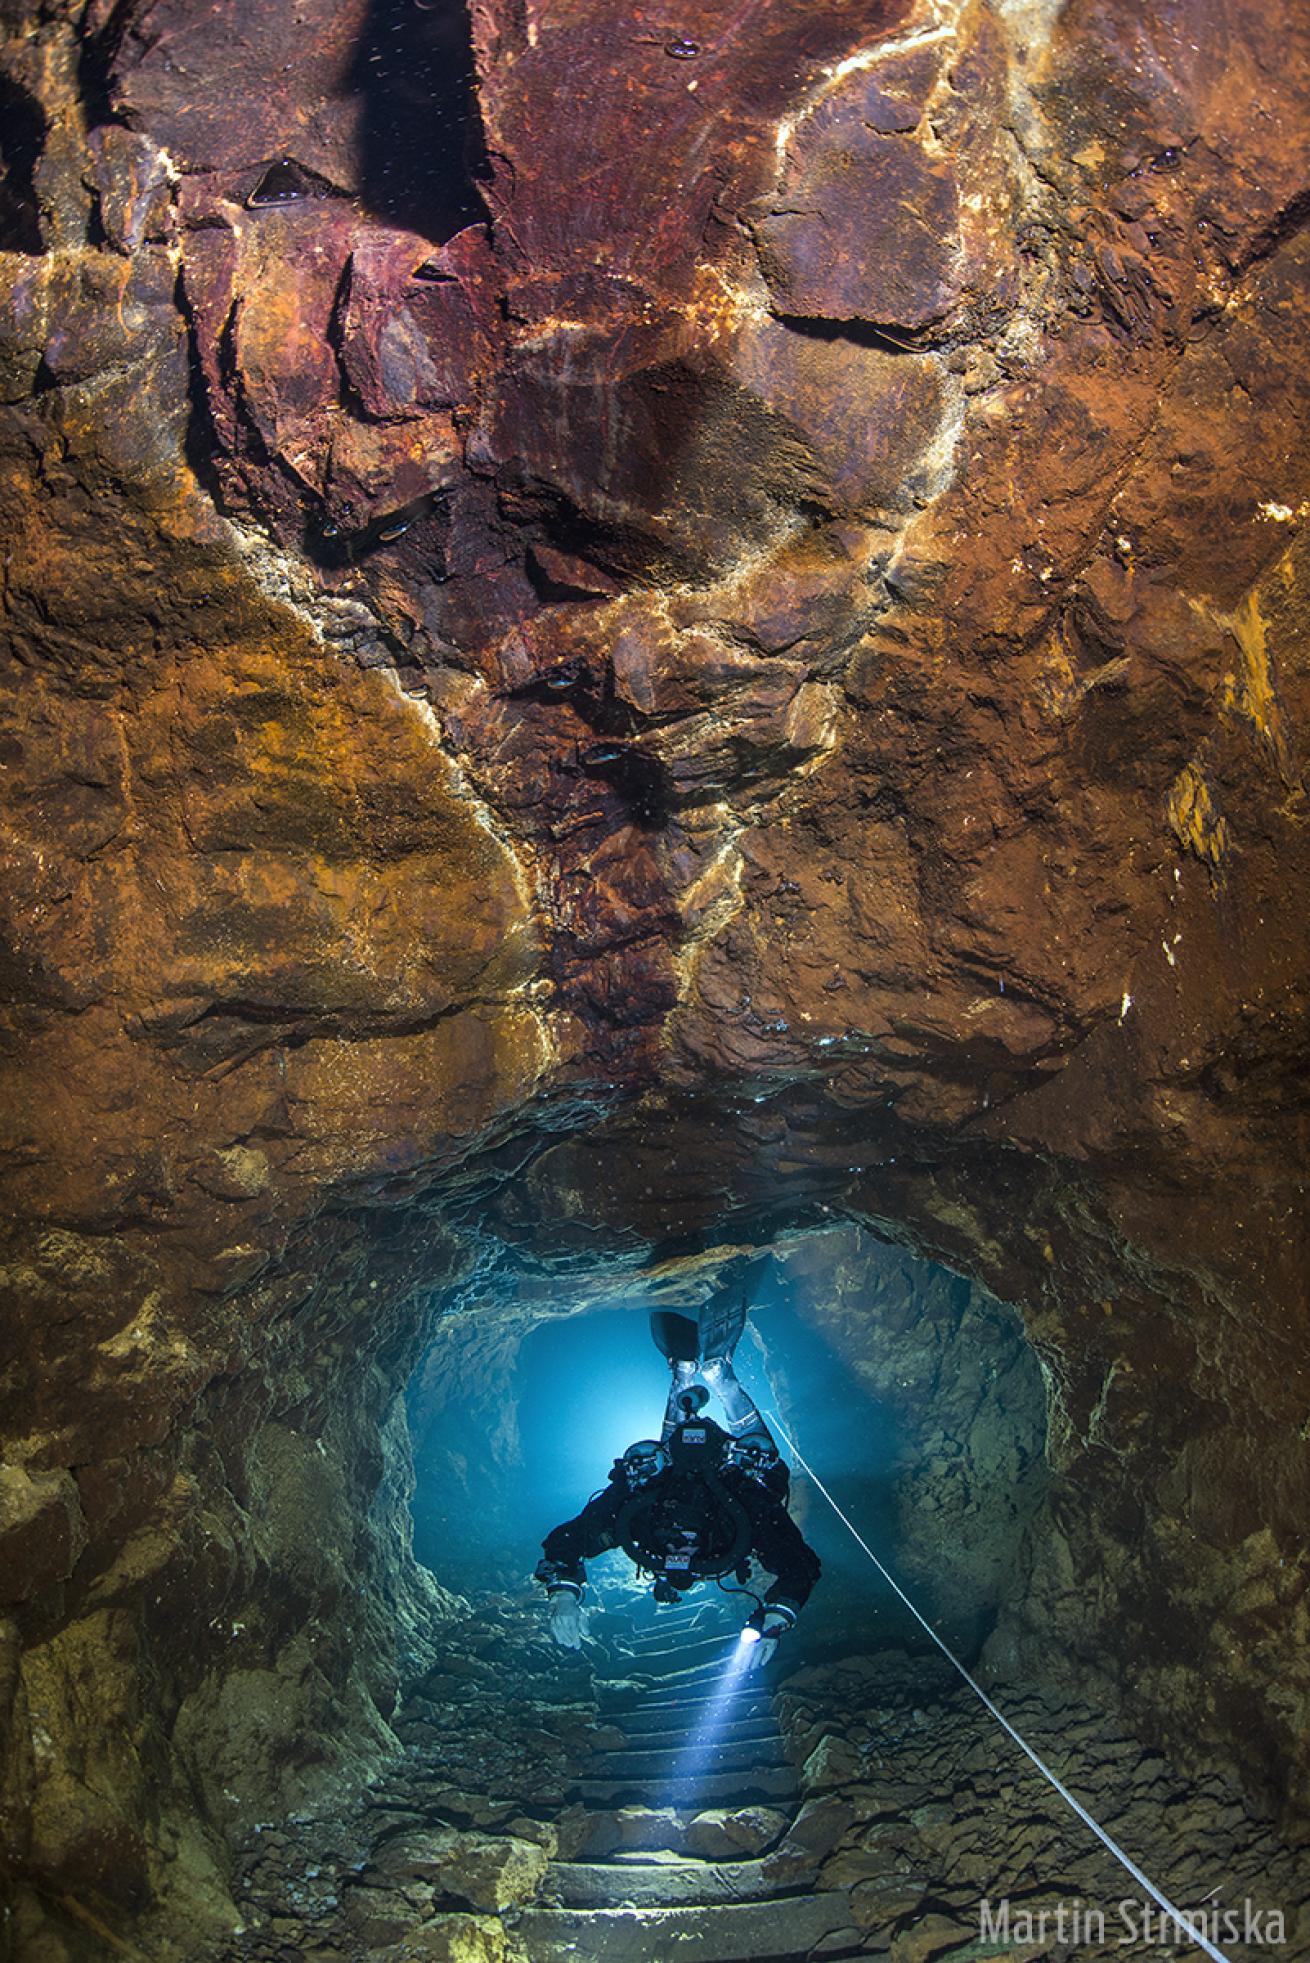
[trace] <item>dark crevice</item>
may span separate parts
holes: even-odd
[[[40,256],[44,250],[40,224],[40,211],[34,181],[48,126],[46,118],[36,99],[11,77],[0,76],[0,156],[4,172],[0,187],[0,249],[30,256]]]
[[[612,596],[614,588],[607,576],[596,571],[593,583],[582,561],[575,561],[565,570],[554,566],[529,547],[526,562],[527,575],[535,593],[544,605],[568,602],[577,603],[598,602]]]
[[[336,368],[340,403],[356,422],[379,421],[371,414],[355,386],[350,374],[346,356],[346,349],[352,278],[352,261],[347,259],[338,281],[327,325],[326,338],[333,355]]]
[[[897,332],[862,319],[828,319],[775,312],[774,318],[789,331],[810,339],[827,342],[845,342],[893,353],[918,354],[932,351],[931,343],[914,337],[913,331]]]
[[[349,522],[350,513],[344,505],[339,516],[326,512],[308,520],[301,547],[316,566],[324,570],[339,570],[356,564],[374,552],[398,543],[427,520],[438,519],[442,521],[435,538],[427,541],[435,555],[428,565],[429,576],[439,581],[445,576],[446,493],[441,489],[424,493],[402,506],[375,515],[362,525]]]
[[[263,434],[253,416],[245,399],[236,347],[237,305],[234,301],[221,327],[217,341],[218,370],[230,395],[233,415],[247,454],[260,469],[276,463],[282,469],[281,460],[271,456]],[[233,450],[239,455],[242,445],[236,443]]]
[[[477,101],[470,15],[464,0],[371,0],[366,25],[347,80],[362,99],[360,177],[360,198],[374,214],[440,243],[487,215],[477,186],[490,175]]]
[[[634,528],[599,519],[581,510],[556,485],[501,477],[497,493],[502,515],[550,552],[574,562],[577,572],[585,577],[584,568],[593,568],[598,584],[582,589],[586,598],[601,597],[633,585],[656,586],[665,578],[682,578],[689,569],[656,540]],[[551,599],[549,573],[529,560],[527,572],[544,599]]]
[[[366,1014],[355,1015],[350,1009],[300,1011],[241,1001],[212,1003],[164,1039],[174,1047],[182,1045],[211,1060],[205,1074],[223,1074],[267,1049],[298,1050],[316,1042],[369,1043],[382,1039],[419,1037],[495,998],[469,995],[424,1013],[382,1021]]]
[[[88,186],[90,201],[86,226],[86,245],[94,249],[104,249],[110,247],[111,239],[105,222],[103,203],[99,188],[95,186]]]
[[[1310,190],[1304,190],[1298,194],[1272,218],[1256,237],[1234,270],[1234,277],[1240,277],[1256,265],[1271,258],[1310,222]]]
[[[176,304],[187,328],[188,380],[189,411],[184,440],[184,451],[187,463],[196,479],[218,509],[223,507],[221,480],[215,462],[217,440],[208,397],[208,388],[199,351],[196,324],[186,291],[184,275],[179,271],[175,287]]]
[[[84,35],[80,44],[78,59],[78,86],[89,130],[121,120],[113,103],[112,85],[113,71],[138,0],[117,0],[100,31]]]
[[[562,660],[524,685],[509,692],[516,699],[545,703],[566,701],[597,737],[621,740],[635,733],[638,720],[632,708],[615,694],[613,671],[608,666],[597,672],[578,656]]]
[[[189,1031],[208,1021],[220,1020],[259,1025],[298,1025],[304,1018],[304,1012],[281,1005],[263,1004],[238,998],[209,1003],[183,1026]]]
[[[579,767],[586,776],[598,779],[613,789],[633,819],[645,829],[660,830],[668,825],[671,810],[672,793],[668,770],[659,759],[631,744],[618,741],[606,741],[583,748],[579,758]]]

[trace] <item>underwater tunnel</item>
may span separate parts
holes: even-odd
[[[696,0],[5,0],[0,48],[0,1957],[26,1963],[777,1963],[1305,1957],[1310,1790],[1306,731],[1310,708],[1306,10],[1215,0]],[[652,1313],[696,1327],[704,1405],[663,1436],[672,1365],[652,1340]],[[701,1341],[744,1267],[755,1277],[732,1361]],[[591,1505],[614,1546],[545,1557],[542,1542]]]

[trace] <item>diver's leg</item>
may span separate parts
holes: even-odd
[[[697,1363],[681,1359],[671,1360],[671,1383],[668,1395],[661,1435],[662,1442],[666,1442],[672,1432],[683,1420],[684,1414],[679,1405],[679,1399],[698,1381]]]
[[[655,1310],[650,1317],[652,1339],[670,1364],[671,1380],[661,1435],[664,1443],[686,1414],[679,1406],[679,1400],[697,1381],[700,1334],[697,1323],[675,1311]]]
[[[702,1366],[702,1377],[708,1388],[718,1396],[725,1415],[725,1428],[735,1437],[758,1433],[773,1443],[767,1426],[753,1400],[737,1378],[732,1362],[729,1357],[715,1357],[705,1361]]]
[[[701,1372],[704,1382],[719,1399],[725,1413],[726,1427],[735,1437],[758,1432],[772,1443],[769,1432],[754,1402],[736,1377],[732,1358],[746,1322],[748,1306],[771,1257],[766,1254],[750,1260],[738,1259],[729,1264],[720,1283],[700,1311]]]

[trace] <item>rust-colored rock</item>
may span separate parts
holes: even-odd
[[[43,1901],[91,1887],[128,1913],[157,1896],[218,1926],[226,1835],[335,1770],[280,1750],[336,1709],[342,1757],[389,1751],[399,1626],[415,1655],[444,1603],[395,1535],[404,1447],[388,1416],[445,1294],[477,1270],[480,1309],[496,1310],[504,1250],[599,1290],[599,1276],[849,1218],[911,1241],[1019,1305],[1050,1375],[1052,1498],[1031,1527],[1030,1583],[993,1638],[1006,1667],[1114,1673],[1146,1726],[1194,1754],[1236,1753],[1254,1787],[1305,1819],[1305,1235],[1307,276],[1303,146],[1310,59],[1296,19],[1199,0],[1158,19],[1110,0],[1050,12],[866,0],[698,6],[694,55],[670,56],[668,20],[590,0],[409,20],[395,49],[362,5],[137,6],[11,8],[3,218],[4,810],[5,1587],[5,1852]]]

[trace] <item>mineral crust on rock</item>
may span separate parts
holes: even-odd
[[[398,1687],[428,1666],[451,1599],[408,1552],[401,1392],[441,1311],[502,1308],[525,1268],[583,1303],[614,1278],[848,1220],[913,1247],[1018,1305],[1047,1379],[1049,1487],[988,1655],[1001,1671],[1118,1686],[1140,1728],[1202,1765],[1224,1760],[1291,1825],[1307,1820],[1306,928],[1307,38],[1296,8],[902,0],[703,0],[686,23],[610,0],[476,0],[464,14],[347,0],[13,2],[4,11],[0,512],[3,517],[3,1470],[0,1474],[0,1820],[27,1921],[153,1927],[160,1956],[230,1919],[230,1850],[260,1819],[357,1782],[395,1751]],[[859,1304],[837,1290],[842,1341],[860,1341]],[[483,1941],[475,1900],[450,1949]]]

